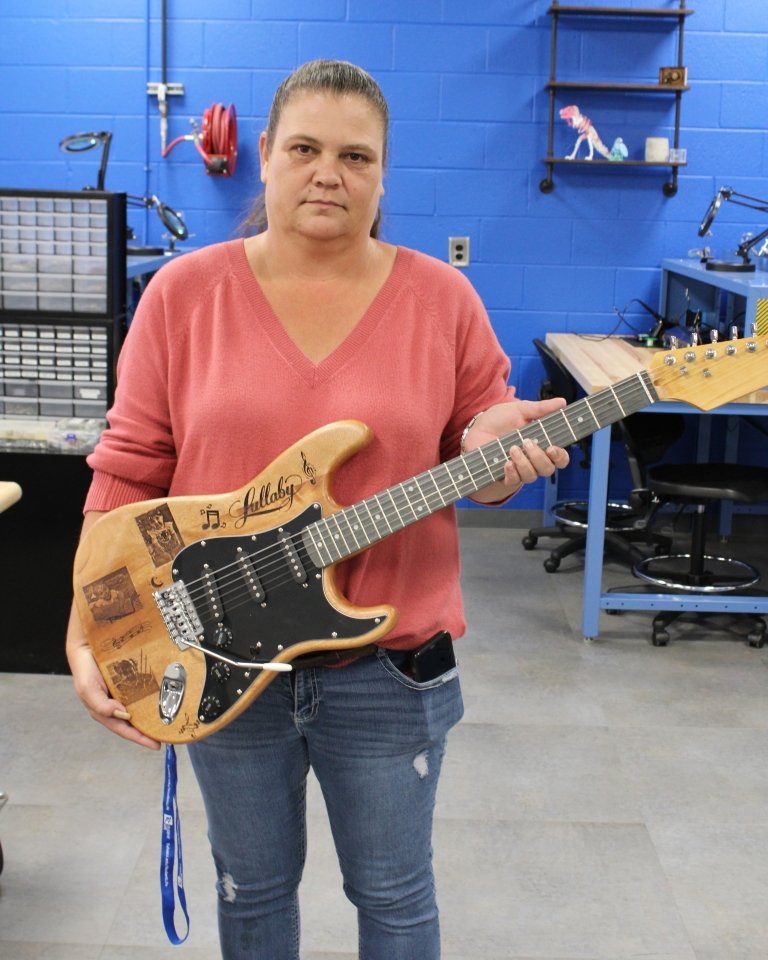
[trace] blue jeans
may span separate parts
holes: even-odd
[[[340,668],[310,668],[276,678],[241,716],[217,733],[187,748],[205,801],[209,834],[217,875],[219,929],[223,960],[299,960],[298,890],[306,855],[306,776],[312,766],[325,799],[347,897],[358,908],[359,960],[439,960],[439,925],[432,868],[431,833],[436,790],[448,731],[461,717],[463,709],[458,673],[455,669],[434,680],[419,684],[395,667],[399,655],[382,651]]]

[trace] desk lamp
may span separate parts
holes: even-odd
[[[106,170],[112,136],[111,132],[105,131],[73,134],[62,139],[59,144],[60,149],[66,152],[78,153],[90,150],[101,143],[102,147],[102,152],[96,188],[88,187],[84,189],[95,189],[100,191],[104,190]]]
[[[73,134],[61,140],[59,146],[63,151],[76,153],[85,152],[102,143],[102,152],[96,188],[86,186],[86,190],[104,190],[106,170],[112,136],[110,131]],[[157,196],[142,197],[125,194],[129,205],[156,209],[160,219],[171,235],[170,249],[173,250],[174,241],[187,239],[188,231],[181,214],[164,204]],[[150,248],[129,248],[129,253],[135,255],[159,254],[164,252],[163,248],[152,247]]]
[[[187,227],[180,212],[174,210],[160,200],[157,196],[141,197],[127,194],[126,197],[128,205],[144,207],[148,209],[156,209],[159,218],[170,234],[169,251],[173,251],[175,240],[185,240],[189,236]],[[162,247],[138,247],[128,246],[127,251],[128,255],[157,255],[165,253]],[[129,236],[133,237],[133,232],[129,229]]]
[[[723,200],[761,212],[768,213],[768,201],[742,194],[724,186],[719,189],[708,209],[698,231],[699,236],[704,236],[708,233]],[[710,260],[706,261],[706,269],[716,271],[749,272],[755,271],[755,264],[749,260],[749,250],[762,240],[768,237],[768,228],[757,235],[750,237],[739,245],[736,250],[736,255],[742,259],[734,262]]]

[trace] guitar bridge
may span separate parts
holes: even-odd
[[[157,605],[171,639],[182,651],[190,644],[198,645],[204,633],[202,625],[186,587],[183,581],[177,580],[172,586],[153,592],[152,596]]]

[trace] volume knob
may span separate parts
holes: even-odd
[[[214,631],[213,642],[216,647],[220,649],[226,649],[230,647],[233,641],[233,635],[231,629],[222,623],[218,623]]]
[[[208,695],[201,700],[199,718],[202,721],[210,721],[216,719],[223,711],[223,705],[220,699],[212,695]]]
[[[219,683],[225,683],[229,678],[231,674],[231,668],[226,662],[218,661],[210,668],[210,676]]]

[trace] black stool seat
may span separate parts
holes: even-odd
[[[649,484],[659,497],[672,499],[678,502],[687,501],[691,502],[731,500],[736,502],[749,503],[759,502],[768,496],[768,468],[724,463],[701,463],[694,466],[690,464],[661,464],[649,469]]]

